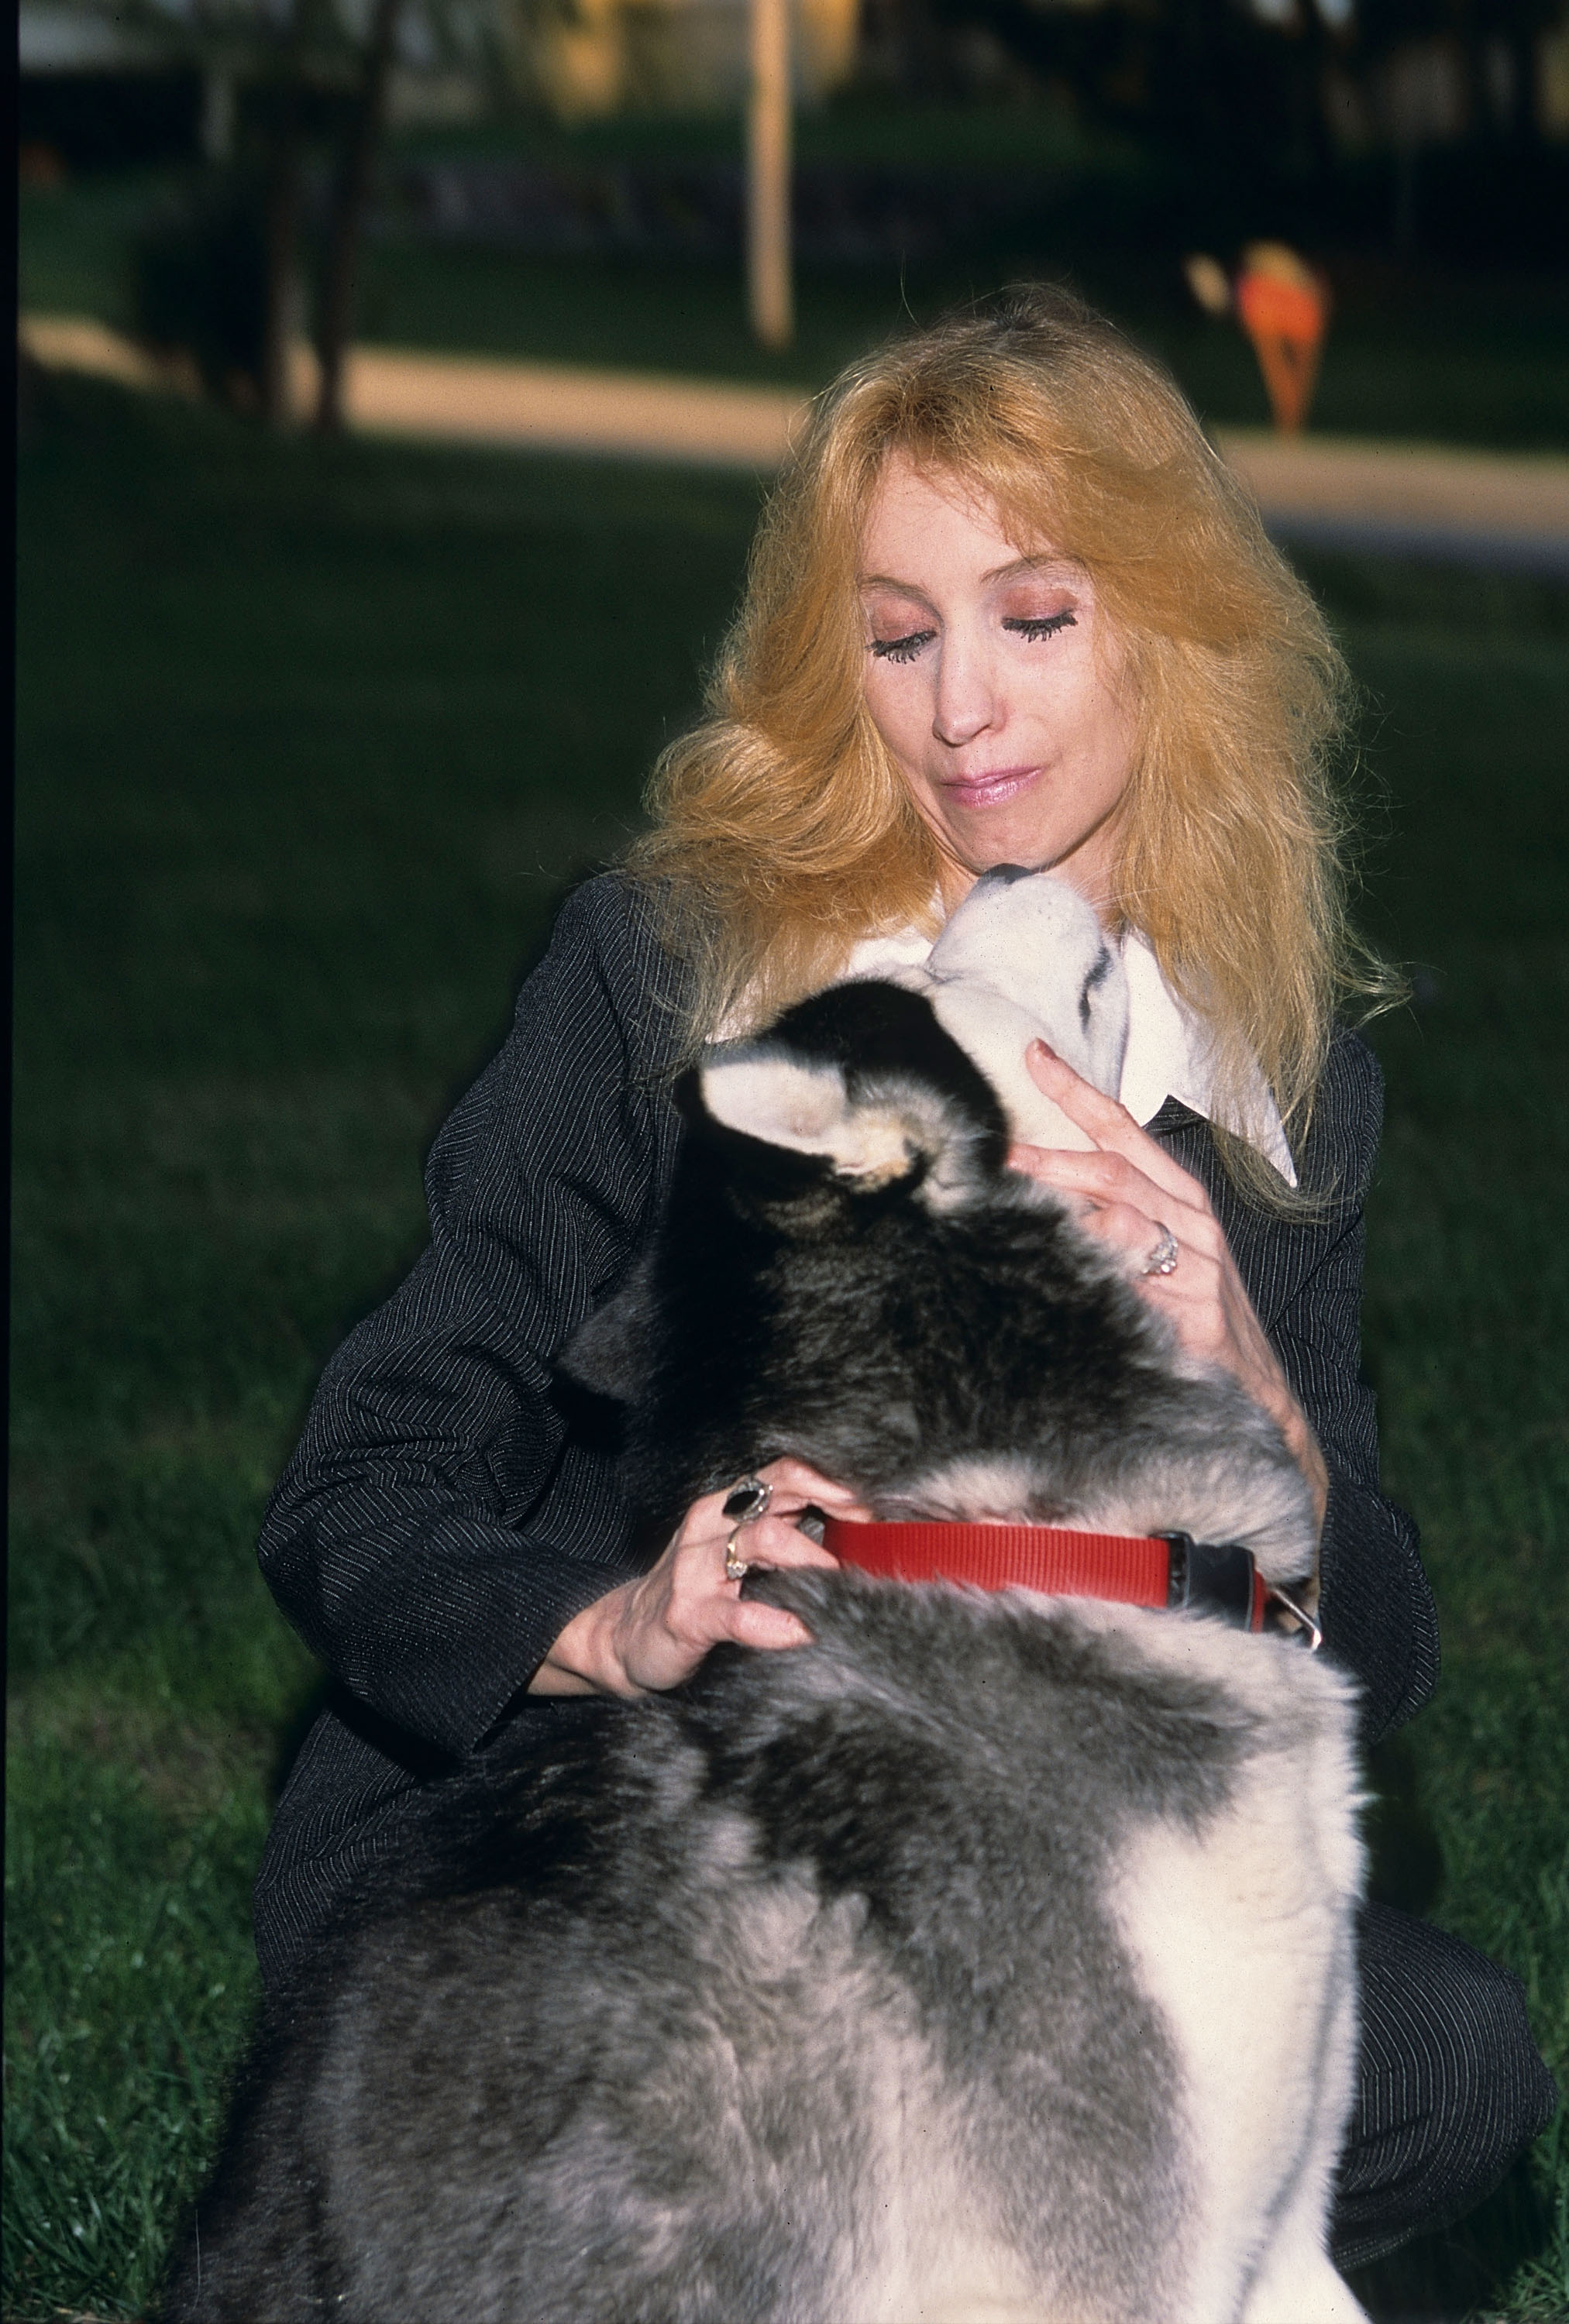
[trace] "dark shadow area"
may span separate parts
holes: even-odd
[[[1451,2324],[1494,2311],[1516,2270],[1544,2250],[1551,2231],[1550,2214],[1533,2173],[1529,2155],[1521,2156],[1491,2196],[1464,2218],[1349,2275],[1350,2285],[1377,2324]]]
[[[1364,1816],[1363,1832],[1370,1851],[1369,1894],[1371,1900],[1420,1917],[1432,1911],[1443,1889],[1444,1868],[1439,1840],[1421,1801],[1415,1757],[1405,1735],[1396,1735],[1375,1748],[1369,1755],[1364,1773],[1371,1797]]]
[[[1348,2275],[1348,2282],[1377,2324],[1452,2324],[1494,2310],[1518,2268],[1542,2253],[1551,2235],[1551,2216],[1528,2154],[1521,2155],[1492,2194],[1468,2215]],[[1364,1817],[1364,1833],[1370,1852],[1369,1893],[1372,1900],[1422,1917],[1434,1911],[1444,1889],[1444,1866],[1440,1842],[1423,1803],[1416,1757],[1406,1734],[1389,1738],[1369,1754],[1365,1772],[1371,1797]]]
[[[314,1725],[332,1698],[334,1683],[327,1671],[322,1671],[313,1684],[300,1697],[287,1721],[278,1729],[267,1779],[267,1796],[273,1809],[284,1791],[296,1761]]]
[[[176,64],[152,70],[86,69],[23,74],[19,78],[16,106],[17,142],[24,149],[44,148],[71,170],[109,170],[189,157],[198,151],[203,92],[201,75],[194,65]]]

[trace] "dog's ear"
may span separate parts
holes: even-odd
[[[832,1204],[915,1198],[935,1210],[967,1203],[1004,1167],[1006,1121],[994,1093],[962,1049],[939,1025],[928,998],[877,981],[837,986],[797,1005],[768,1034],[713,1048],[688,1081],[682,1100],[692,1129],[713,1146],[738,1140],[751,1150],[725,1148],[725,1167],[750,1189],[754,1206],[794,1202],[793,1231],[821,1231]]]
[[[687,1107],[689,1123],[702,1122],[761,1151],[747,1157],[748,1175],[782,1197],[821,1185],[826,1173],[840,1182],[844,1191],[869,1192],[911,1176],[923,1166],[922,1141],[907,1106],[854,1096],[844,1067],[835,1061],[804,1057],[764,1039],[715,1052],[692,1075]]]
[[[609,1300],[586,1318],[556,1355],[553,1369],[569,1381],[596,1396],[630,1405],[641,1400],[653,1374],[655,1357],[654,1307],[649,1259],[643,1259]]]
[[[828,1084],[798,1078],[795,1065],[776,1056],[710,1061],[682,1076],[673,1094],[688,1127],[684,1210],[694,1218],[711,1204],[794,1242],[832,1235],[868,1197],[914,1181],[925,1167],[922,1158],[886,1135],[878,1139],[849,1123],[842,1076],[832,1071]]]

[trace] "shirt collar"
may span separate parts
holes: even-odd
[[[1217,1120],[1214,1043],[1203,1019],[1170,990],[1150,946],[1136,931],[1128,931],[1121,944],[1130,999],[1129,1036],[1120,1090],[1121,1102],[1141,1125],[1151,1122],[1168,1096],[1211,1121]],[[1245,1119],[1233,1125],[1293,1187],[1297,1178],[1278,1110],[1260,1068],[1252,1065],[1250,1086],[1242,1093]]]

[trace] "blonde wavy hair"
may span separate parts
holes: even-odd
[[[1205,1020],[1215,1047],[1218,1132],[1232,1178],[1274,1208],[1290,1201],[1252,1146],[1250,1100],[1260,1068],[1294,1144],[1306,1126],[1339,1002],[1391,998],[1397,982],[1358,945],[1346,918],[1345,825],[1331,773],[1351,701],[1346,668],[1310,595],[1268,539],[1251,495],[1210,446],[1176,384],[1111,325],[1066,292],[1031,287],[910,335],[855,363],[822,396],[759,524],[742,603],[709,680],[709,715],[661,754],[647,793],[652,827],[632,850],[630,868],[650,883],[668,942],[697,973],[693,1036],[766,1018],[832,977],[864,935],[939,921],[937,844],[865,708],[857,554],[870,502],[891,454],[989,503],[1022,551],[1047,545],[1086,568],[1119,646],[1135,728],[1130,782],[1120,816],[1111,902],[1117,922],[1143,933],[1169,983]]]

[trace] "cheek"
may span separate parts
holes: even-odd
[[[1115,796],[1125,787],[1131,774],[1134,742],[1134,723],[1120,691],[1098,672],[1086,670],[1082,692],[1075,709],[1081,759],[1099,790]]]
[[[914,669],[870,660],[863,684],[863,696],[868,713],[882,741],[896,756],[908,758],[913,739],[918,735],[925,722]]]

